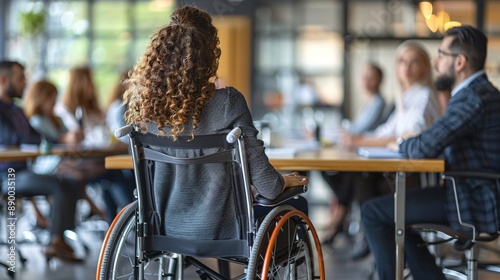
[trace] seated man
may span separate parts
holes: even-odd
[[[408,139],[399,139],[396,148],[410,158],[434,158],[443,154],[446,161],[446,170],[451,171],[467,170],[500,172],[500,150],[498,146],[500,139],[500,92],[489,82],[484,70],[487,48],[487,38],[482,32],[470,26],[461,26],[448,30],[438,50],[438,55],[433,61],[437,76],[435,83],[437,90],[442,91],[451,90],[451,96],[444,116],[428,129],[416,137]],[[380,279],[394,279],[395,275],[394,199],[393,194],[368,201],[362,209],[362,221],[365,227],[367,240],[375,258]],[[406,199],[406,224],[427,223],[447,224],[458,230],[467,231],[458,222],[458,217],[452,188],[448,184],[442,187],[420,189],[408,192]],[[457,182],[459,193],[463,221],[472,224],[481,232],[494,233],[500,230],[495,222],[499,202],[494,195],[495,182],[470,180]],[[418,234],[407,234],[405,247],[406,259],[414,279],[446,279],[440,269],[436,266],[435,259],[424,246],[418,246],[422,241]]]
[[[64,240],[64,230],[74,229],[74,222],[76,199],[73,194],[72,182],[57,177],[53,175],[40,175],[27,170],[25,162],[0,162],[0,185],[3,193],[15,191],[15,195],[28,196],[44,195],[52,197],[51,241],[44,251],[46,258],[58,257],[66,261],[77,262],[82,261],[73,255],[73,250]],[[40,143],[40,135],[33,130],[21,109],[13,103],[13,98],[21,98],[26,82],[23,66],[17,62],[9,61],[0,61],[0,145],[19,145],[23,143],[35,144]]]

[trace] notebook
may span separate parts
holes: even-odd
[[[394,151],[384,147],[359,147],[357,151],[358,154],[363,157],[370,158],[404,158],[403,154]]]
[[[295,154],[297,153],[297,149],[293,148],[267,148],[266,147],[265,152],[269,159],[270,158],[286,158],[286,159],[290,158],[294,158]]]

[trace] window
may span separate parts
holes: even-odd
[[[67,72],[72,66],[87,65],[92,66],[95,81],[98,91],[100,104],[103,109],[106,105],[107,96],[115,85],[121,72],[131,67],[142,53],[149,42],[149,38],[160,26],[164,25],[175,7],[175,1],[169,0],[101,0],[97,1],[83,0],[47,0],[43,1],[21,0],[10,0],[6,30],[6,57],[22,62],[35,79],[46,77],[58,85],[60,91],[64,90],[67,82]],[[20,14],[24,12],[44,10],[46,14],[46,25],[43,33],[34,38],[26,37],[20,33]]]
[[[315,1],[267,1],[258,6],[255,15],[256,33],[254,45],[256,49],[255,53],[256,77],[254,77],[254,115],[260,117],[269,109],[265,107],[264,101],[267,95],[281,93],[283,98],[284,106],[299,108],[305,106],[338,106],[342,103],[343,89],[342,85],[343,65],[343,39],[341,35],[342,3],[338,1]],[[309,88],[306,95],[317,95],[314,97],[302,97],[299,89]]]

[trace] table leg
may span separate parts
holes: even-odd
[[[394,204],[395,231],[396,253],[396,280],[403,280],[404,274],[404,254],[405,232],[405,205],[406,199],[405,172],[397,172],[396,179],[396,189],[394,195]]]

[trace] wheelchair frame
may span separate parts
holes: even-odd
[[[130,125],[116,131],[117,137],[129,135],[137,187],[137,200],[126,207],[119,213],[111,225],[103,243],[96,274],[96,279],[117,279],[121,254],[132,253],[127,243],[134,242],[134,254],[128,258],[133,271],[127,274],[128,279],[151,279],[145,269],[157,269],[157,279],[183,279],[183,270],[191,265],[197,268],[200,279],[276,279],[278,273],[284,279],[297,279],[299,273],[304,273],[305,279],[325,279],[324,266],[320,242],[313,225],[306,215],[290,206],[277,206],[262,220],[254,221],[253,207],[254,203],[271,207],[307,191],[306,187],[298,187],[288,188],[273,201],[260,196],[253,197],[251,190],[244,143],[240,128],[236,128],[226,134],[200,136],[183,138],[174,141],[170,138],[136,132]],[[154,236],[145,213],[144,202],[152,192],[152,181],[146,183],[144,164],[149,161],[171,164],[201,164],[219,162],[230,162],[232,172],[233,192],[236,197],[235,205],[237,212],[245,214],[246,218],[239,225],[242,240],[227,244],[226,240],[217,240],[211,245],[212,240],[205,240],[192,246],[201,248],[190,250],[182,240],[169,239],[165,236]],[[173,157],[150,148],[150,146],[178,149],[195,149],[218,148],[223,150],[200,157],[185,158]],[[219,273],[197,260],[196,257],[212,257],[219,260],[219,264],[226,262],[244,265],[244,273],[233,278],[229,277],[229,271],[219,269]],[[155,237],[161,242],[151,242]],[[175,249],[170,251],[167,243]],[[243,205],[236,205],[240,201],[244,201]],[[316,256],[312,253],[316,248]],[[181,244],[176,246],[171,243]]]

